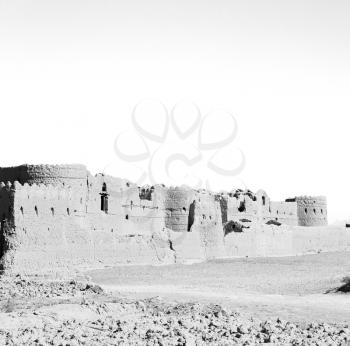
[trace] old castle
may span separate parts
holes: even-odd
[[[0,210],[1,222],[0,245],[1,265],[3,269],[15,267],[25,269],[75,265],[111,265],[119,263],[173,263],[179,261],[201,260],[220,257],[285,255],[331,249],[347,245],[342,236],[333,231],[331,242],[325,227],[312,227],[327,225],[327,205],[325,197],[297,197],[281,202],[272,201],[262,189],[255,194],[249,191],[236,190],[229,193],[216,194],[206,191],[199,191],[184,187],[168,188],[162,185],[140,187],[126,180],[100,174],[93,177],[83,165],[24,165],[16,167],[0,168]]]

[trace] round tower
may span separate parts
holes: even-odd
[[[323,226],[328,224],[327,217],[327,202],[326,197],[322,196],[313,197],[311,196],[301,196],[294,198],[297,203],[298,217],[298,222],[299,226]]]
[[[9,182],[19,181],[22,184],[26,183],[31,184],[43,184],[47,185],[50,184],[54,185],[61,184],[68,187],[73,187],[77,188],[86,186],[87,177],[88,173],[86,168],[84,165],[76,164],[54,165],[31,165],[26,164],[14,167],[8,167],[0,168],[0,181]]]

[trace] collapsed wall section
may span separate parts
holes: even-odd
[[[235,192],[227,194],[218,195],[222,213],[222,219],[224,224],[230,221],[244,222],[248,221],[253,223],[264,224],[269,221],[272,220],[288,225],[298,225],[297,202],[279,202],[271,201],[265,191],[261,190],[254,194],[248,190],[246,191],[236,190]]]

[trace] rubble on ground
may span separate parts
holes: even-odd
[[[98,286],[88,282],[70,281],[38,281],[18,277],[2,280],[0,284],[0,301],[5,301],[10,298],[14,300],[24,298],[28,301],[35,298],[41,298],[45,307],[24,308],[16,306],[12,309],[4,310],[0,313],[0,345],[71,345],[204,345],[254,345],[259,344],[282,345],[342,345],[350,341],[350,327],[343,325],[331,325],[323,323],[314,323],[303,326],[279,319],[261,321],[254,318],[246,318],[235,312],[213,304],[185,303],[168,302],[160,298],[144,299],[128,299],[106,293]],[[52,299],[65,296],[64,304]],[[80,314],[74,312],[73,306],[79,309]],[[67,297],[81,299],[68,301]]]

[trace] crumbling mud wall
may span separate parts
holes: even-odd
[[[127,180],[100,174],[92,176],[83,165],[25,165],[0,169],[0,180],[9,181],[0,185],[0,215],[2,220],[0,238],[0,270],[27,271],[42,271],[54,268],[76,268],[110,266],[119,264],[136,263],[161,264],[194,262],[229,256],[268,256],[294,254],[346,246],[348,233],[335,233],[331,243],[328,239],[329,235],[311,227],[308,234],[301,235],[306,229],[291,227],[300,224],[309,226],[324,225],[327,221],[326,199],[320,198],[299,197],[283,202],[272,202],[264,190],[260,190],[256,194],[250,191],[234,190],[228,193],[215,194],[204,190],[197,191],[186,187],[176,187],[168,188],[162,185],[140,187]],[[282,223],[281,227],[265,225],[271,220]],[[310,238],[313,234],[318,239],[317,243]],[[307,217],[303,214],[307,208]]]
[[[277,221],[284,224],[293,226],[294,225],[298,225],[298,216],[297,201],[279,202],[271,201],[265,191],[260,190],[255,194],[250,191],[235,190],[227,194],[218,195],[222,212],[222,219],[224,224],[228,221],[232,220],[235,221],[249,220],[250,222],[263,224],[271,220]]]

